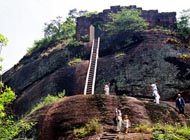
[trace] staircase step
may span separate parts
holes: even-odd
[[[104,133],[100,139],[101,140],[116,140],[117,136],[117,134],[105,133],[105,135]]]

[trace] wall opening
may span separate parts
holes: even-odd
[[[92,25],[90,25],[89,40],[89,42],[92,42],[95,36],[95,27]]]

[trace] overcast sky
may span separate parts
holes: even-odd
[[[76,8],[79,10],[97,11],[101,12],[103,9],[107,9],[111,6],[119,5],[123,6],[136,5],[143,8],[145,10],[154,10],[158,9],[160,13],[161,12],[172,12],[174,11],[178,13],[184,9],[188,9],[190,8],[189,4],[189,0],[175,0],[177,1],[171,0],[77,0],[33,0],[0,0],[0,32],[7,37],[9,41],[7,46],[2,49],[1,55],[4,60],[2,63],[4,72],[16,64],[26,53],[27,48],[31,47],[34,41],[43,38],[43,31],[44,23],[56,18],[58,16],[67,17],[69,10]]]

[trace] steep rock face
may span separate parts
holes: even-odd
[[[189,72],[190,66],[189,60],[183,60],[178,57],[185,53],[185,54],[190,52],[190,50],[186,48],[180,48],[173,44],[168,44],[167,39],[171,37],[171,36],[164,32],[160,31],[152,32],[145,32],[143,36],[145,40],[137,43],[125,48],[118,49],[114,53],[110,53],[110,56],[101,57],[98,62],[98,66],[96,86],[96,92],[99,93],[101,92],[105,83],[109,81],[113,84],[112,89],[113,93],[120,94],[128,94],[134,96],[134,95],[147,96],[151,96],[150,84],[157,80],[159,81],[158,88],[161,95],[161,99],[163,100],[175,98],[175,95],[180,91],[184,91],[183,95],[184,94],[189,95],[190,77]]]
[[[65,44],[59,44],[52,47],[46,48],[41,49],[41,48],[38,49],[30,55],[28,57],[27,55],[23,57],[18,64],[13,67],[3,75],[3,80],[5,84],[9,86],[16,92],[17,98],[14,102],[13,107],[17,115],[21,115],[24,114],[31,109],[32,105],[33,106],[49,94],[52,95],[56,95],[60,92],[65,91],[67,96],[83,93],[85,80],[87,70],[88,66],[88,61],[83,61],[82,63],[71,66],[68,65],[69,60],[67,51],[65,48]],[[88,51],[88,48],[85,50]]]
[[[184,91],[183,95],[189,97],[190,77],[189,73],[190,65],[189,59],[183,60],[179,58],[179,55],[190,52],[189,48],[183,48],[179,47],[175,44],[169,44],[166,42],[168,38],[172,37],[172,36],[162,31],[148,31],[143,34],[143,40],[126,47],[120,46],[116,46],[100,40],[100,56],[98,62],[98,66],[95,90],[95,94],[103,93],[104,84],[109,81],[112,81],[111,94],[125,94],[133,96],[152,96],[148,86],[155,80],[159,81],[158,89],[162,99],[163,100],[174,98],[179,91]],[[59,45],[40,52],[34,59],[33,55],[27,58],[23,58],[18,64],[3,75],[3,81],[14,90],[17,95],[17,98],[14,104],[15,113],[20,115],[25,113],[42,98],[43,98],[49,94],[54,95],[61,91],[65,90],[67,96],[79,94],[83,94],[86,72],[87,74],[88,61],[84,61],[76,65],[70,66],[67,65],[68,61],[68,57],[64,46]],[[86,55],[89,56],[89,48],[87,48]]]
[[[87,71],[88,61],[85,61],[79,65],[77,65],[74,67],[69,67],[61,68],[57,70],[53,73],[36,82],[23,91],[21,95],[16,99],[13,106],[16,114],[20,115],[26,112],[31,109],[32,106],[40,101],[40,99],[44,98],[45,97],[49,94],[52,95],[56,95],[64,90],[65,90],[66,96],[70,96],[72,95],[79,94],[83,93],[84,86],[85,85],[80,83],[85,83],[86,71]]]
[[[7,84],[11,86],[13,90],[17,93],[17,95],[22,93],[23,90],[30,86],[37,81],[43,78],[52,73],[57,69],[66,65],[67,61],[67,58],[66,58],[64,46],[58,47],[55,46],[55,48],[53,51],[45,50],[45,52],[40,52],[42,53],[36,52],[29,56],[24,56],[18,64],[16,65],[3,75],[3,81]]]

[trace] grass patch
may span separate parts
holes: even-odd
[[[134,128],[135,132],[146,133],[151,133],[152,132],[152,128],[149,126],[145,124],[141,124],[139,125]]]
[[[81,58],[76,58],[72,59],[72,60],[68,62],[68,65],[74,65],[83,61],[82,60]]]
[[[31,112],[31,113],[39,109],[39,108],[43,108],[42,107],[56,101],[65,96],[65,91],[61,92],[56,96],[53,96],[48,94],[45,98],[34,107],[33,108]]]
[[[190,127],[185,126],[187,125],[182,126],[178,125],[174,125],[174,126],[166,124],[165,125],[163,124],[158,124],[154,126],[153,131],[153,139],[156,140],[189,140],[190,136]]]
[[[83,138],[87,136],[90,136],[101,133],[103,132],[103,128],[99,122],[99,121],[98,119],[94,119],[90,121],[86,124],[85,125],[85,126],[80,128],[74,129],[74,134],[77,139],[79,139]]]
[[[123,52],[122,52],[115,54],[115,56],[113,57],[117,58],[127,55]]]

